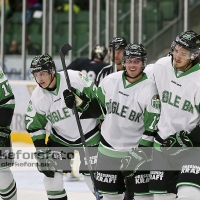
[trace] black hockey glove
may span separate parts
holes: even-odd
[[[11,146],[10,143],[10,135],[11,131],[9,129],[5,128],[0,128],[0,147],[10,147]]]
[[[79,112],[80,110],[81,114],[83,112],[89,107],[89,103],[91,102],[90,98],[88,98],[86,94],[80,92],[79,90],[72,87],[71,86],[70,90],[66,89],[63,93],[65,103],[68,108],[73,109],[74,102],[76,102],[76,106]]]
[[[125,177],[128,177],[133,176],[133,175],[143,163],[147,162],[148,159],[147,156],[144,151],[139,148],[132,148],[128,153],[121,161],[121,165],[120,169]]]
[[[39,172],[44,173],[47,177],[52,178],[54,177],[54,172],[55,174],[57,164],[56,159],[57,159],[55,154],[54,156],[54,152],[46,148],[38,150],[34,153],[34,154],[37,161],[37,167]]]
[[[193,145],[192,141],[189,139],[188,134],[186,131],[182,131],[178,132],[173,135],[171,135],[164,140],[162,146],[161,144],[161,149],[163,153],[167,155],[171,155],[174,156],[178,154],[182,151],[190,149]]]

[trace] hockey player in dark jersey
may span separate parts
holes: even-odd
[[[115,58],[113,62],[115,63],[117,70],[118,71],[123,70],[122,61],[123,52],[127,44],[125,38],[121,37],[114,37],[110,42],[109,48],[110,50],[110,56],[113,61],[112,55],[113,55],[112,48],[113,50],[113,44],[115,44]],[[99,73],[96,79],[95,85],[96,84],[98,86],[102,79],[109,74],[113,73],[113,68],[112,64],[109,65],[104,67]]]
[[[101,70],[104,67],[108,65],[108,63],[104,62],[104,58],[105,58],[108,52],[107,48],[103,45],[96,45],[92,50],[91,55],[91,59],[87,58],[78,58],[71,63],[68,67],[68,69],[70,69],[80,71],[88,77],[91,81],[95,82],[98,74]]]

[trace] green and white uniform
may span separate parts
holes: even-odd
[[[55,131],[51,132],[50,136],[53,140],[66,146],[70,145],[77,146],[81,146],[80,136],[78,128],[75,117],[72,110],[67,108],[64,101],[63,95],[63,91],[67,89],[67,86],[64,74],[64,72],[58,72],[56,75],[56,87],[55,91],[49,91],[38,86],[34,90],[30,100],[26,115],[25,121],[27,130],[31,135],[33,142],[41,139],[45,140],[46,134],[45,128],[48,122],[52,125],[51,126]],[[82,93],[83,90],[89,97],[93,97],[95,95],[90,91],[95,91],[95,85],[90,81],[84,75],[77,71],[68,70],[68,71],[72,87],[79,89]],[[82,119],[81,123],[86,139],[87,145],[92,145],[97,143],[99,139],[99,131],[96,131],[94,134],[87,137],[87,133],[95,129],[99,122],[95,119]]]
[[[158,134],[162,139],[166,139],[170,135],[182,130],[189,132],[194,129],[199,122],[200,118],[200,83],[199,79],[200,75],[200,65],[197,64],[185,72],[181,72],[172,67],[171,62],[171,57],[166,57],[157,61],[154,67],[154,74],[156,85],[160,96],[161,104],[162,102],[161,111],[162,114],[158,123]]]
[[[31,97],[25,118],[25,122],[27,131],[29,132],[36,147],[41,147],[45,146],[46,130],[47,125],[51,124],[51,130],[47,146],[52,147],[76,147],[79,151],[80,149],[81,159],[85,158],[82,155],[82,148],[77,148],[82,146],[82,144],[75,116],[72,110],[67,108],[65,104],[63,95],[63,91],[67,89],[66,78],[65,80],[64,72],[58,72],[56,75],[56,87],[55,91],[51,91],[44,89],[39,86],[36,87]],[[72,87],[79,89],[79,91],[84,92],[91,98],[95,95],[96,86],[88,78],[78,71],[68,70],[70,80]],[[87,146],[92,146],[97,145],[100,139],[99,121],[96,119],[80,119]],[[69,158],[64,162],[68,163],[67,169],[63,169],[66,171],[70,171],[70,162]],[[81,169],[87,169],[87,166],[84,165],[84,160],[81,163]],[[71,148],[66,148],[66,154],[71,152]],[[92,158],[96,161],[96,153]],[[96,163],[93,161],[94,165]]]
[[[200,66],[198,63],[185,72],[181,72],[172,66],[171,60],[171,56],[159,59],[155,64],[153,68],[153,72],[161,103],[161,115],[158,124],[158,135],[155,140],[154,145],[158,151],[164,139],[165,139],[170,135],[172,135],[179,131],[184,130],[190,132],[196,127],[199,122],[200,118],[200,83],[199,79],[200,75]],[[160,175],[158,179],[152,178],[150,186],[153,193],[171,193],[176,192],[174,188],[167,186],[175,186],[177,178],[173,184],[172,181],[168,179],[171,176],[169,171],[164,173],[163,171],[159,173],[163,175],[161,179]],[[195,179],[193,176],[194,174],[181,173],[179,176],[179,185],[183,184],[196,184],[200,188],[200,181],[195,181],[200,179],[198,174]],[[151,177],[155,177],[156,172],[152,172]],[[171,172],[175,174],[172,177],[178,176],[175,172]],[[152,169],[157,167],[159,166],[153,166]],[[187,164],[187,159],[185,159],[185,160]]]
[[[97,95],[100,105],[106,109],[106,113],[101,128],[102,139],[99,146],[99,152],[97,164],[97,185],[101,193],[106,193],[115,194],[123,192],[123,178],[119,171],[121,159],[126,155],[127,150],[136,147],[140,144],[144,146],[152,146],[160,111],[160,103],[155,84],[152,80],[148,79],[145,72],[140,80],[134,83],[130,83],[127,81],[123,70],[109,75],[102,80],[97,90]],[[109,176],[111,177],[115,177],[115,180],[108,180],[108,184],[104,179]]]
[[[143,75],[142,79],[132,84],[127,81],[124,75],[124,72],[121,71],[110,75],[104,79],[97,90],[98,99],[101,105],[106,108],[107,113],[106,113],[104,121],[101,127],[101,133],[104,138],[114,149],[119,150],[126,150],[135,147],[137,147],[143,136],[143,143],[149,144],[153,141],[153,137],[146,137],[142,134],[146,131],[153,132],[156,130],[156,126],[159,116],[159,100],[154,82],[146,78],[146,74]]]
[[[13,166],[13,157],[11,141],[9,133],[15,106],[15,100],[14,95],[7,79],[7,78],[3,72],[2,68],[0,66],[0,128],[1,128],[6,129],[8,130],[8,134],[1,130],[0,131],[0,181],[0,197],[3,199],[9,199],[7,200],[14,199],[12,200],[17,199],[17,190],[15,181],[13,177],[13,175],[9,167]]]

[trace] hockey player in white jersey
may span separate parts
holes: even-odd
[[[96,172],[96,186],[99,192],[103,194],[103,200],[122,200],[125,190],[124,177],[133,175],[133,171],[137,171],[137,166],[147,161],[151,156],[151,151],[143,151],[136,147],[147,147],[152,146],[155,134],[156,134],[156,125],[158,121],[160,113],[160,102],[155,84],[152,80],[148,79],[146,75],[143,71],[147,62],[147,52],[142,44],[128,44],[123,53],[123,60],[124,70],[109,75],[104,78],[97,90],[97,98],[90,99],[90,101],[83,100],[83,104],[88,105],[86,110],[82,113],[86,116],[104,118],[101,128],[102,137],[98,149],[98,156]],[[153,196],[149,193],[148,184],[149,174],[145,174],[146,178],[146,184],[142,183],[135,187],[134,190],[139,196],[135,195],[135,199],[152,200]],[[77,95],[82,99],[83,99],[84,94],[80,94],[77,89],[71,88],[71,91],[67,90],[65,92],[65,101],[67,106],[72,108],[73,103]],[[128,150],[130,150],[128,164],[125,157],[128,154]],[[79,110],[81,104],[76,106]],[[120,166],[123,173],[119,170]],[[139,160],[136,158],[138,157],[142,158]]]
[[[200,173],[193,172],[190,168],[200,169],[199,152],[192,148],[193,153],[189,154],[192,151],[185,151],[192,147],[198,147],[200,144],[199,134],[200,130],[198,126],[200,117],[200,67],[199,63],[200,45],[200,35],[191,30],[188,30],[178,35],[172,43],[169,56],[159,59],[155,64],[153,68],[153,74],[161,101],[161,115],[158,124],[158,135],[155,140],[155,146],[158,151],[154,151],[155,158],[152,166],[152,170],[158,168],[156,160],[159,156],[159,163],[163,163],[168,158],[168,164],[173,164],[170,160],[174,158],[178,160],[182,155],[182,160],[175,167],[174,170],[166,168],[167,171],[151,171],[150,192],[154,194],[154,200],[195,200],[200,199]],[[154,175],[157,174],[163,175],[156,179]],[[163,152],[164,154],[159,154],[159,152]],[[187,168],[189,170],[183,170]]]
[[[11,171],[10,168],[13,164],[13,155],[10,135],[11,131],[10,127],[14,111],[15,105],[15,100],[14,95],[7,79],[1,67],[0,68],[0,197],[4,200],[4,199],[9,200],[16,200],[17,198],[17,191],[16,184]]]
[[[63,96],[63,92],[67,87],[64,72],[56,72],[55,64],[50,55],[45,54],[34,57],[30,67],[31,73],[38,85],[33,92],[29,104],[25,118],[25,123],[27,131],[30,133],[33,142],[36,148],[35,156],[38,162],[37,163],[38,170],[44,174],[44,185],[49,200],[56,199],[63,200],[67,200],[67,195],[63,185],[62,172],[70,172],[70,159],[73,155],[74,149],[78,148],[81,149],[82,144],[76,120],[73,111],[66,107]],[[90,146],[94,146],[98,144],[100,139],[99,122],[95,119],[82,119],[81,123],[85,137],[86,145]],[[88,91],[87,95],[91,98],[95,95],[94,91],[96,87],[93,82],[92,82],[80,72],[71,70],[68,70],[69,75],[72,86],[78,88],[82,93],[84,90]],[[81,170],[87,172],[87,166],[85,166],[84,156],[80,149],[81,159]],[[51,131],[47,143],[45,143],[46,133],[46,126],[49,122],[51,126]],[[91,155],[92,163],[95,164],[96,154]],[[85,177],[86,183],[90,184],[90,177]]]

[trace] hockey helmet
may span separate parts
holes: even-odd
[[[125,65],[126,60],[130,58],[141,58],[142,62],[143,62],[143,66],[146,67],[147,63],[147,52],[145,48],[142,44],[135,44],[131,43],[127,45],[123,53],[122,64],[123,65]]]
[[[112,48],[113,46],[113,44],[115,44],[115,48],[116,50],[119,49],[123,49],[127,46],[127,42],[126,42],[125,38],[121,37],[114,37],[110,42],[109,48]]]
[[[97,45],[92,49],[91,56],[92,61],[94,58],[98,58],[102,60],[103,61],[106,56],[108,52],[107,48],[103,45]]]
[[[183,48],[189,51],[190,51],[191,55],[190,54],[190,59],[194,59],[199,55],[200,51],[200,35],[191,30],[186,30],[188,31],[183,32],[177,36],[173,42],[172,42],[170,50],[170,54],[173,54],[174,50],[176,45],[178,45]]]
[[[55,64],[51,56],[47,54],[43,54],[41,55],[35,56],[32,61],[31,64],[30,69],[32,74],[34,74],[36,72],[44,71],[48,71],[49,74],[52,74],[52,70],[56,71],[55,70]]]

